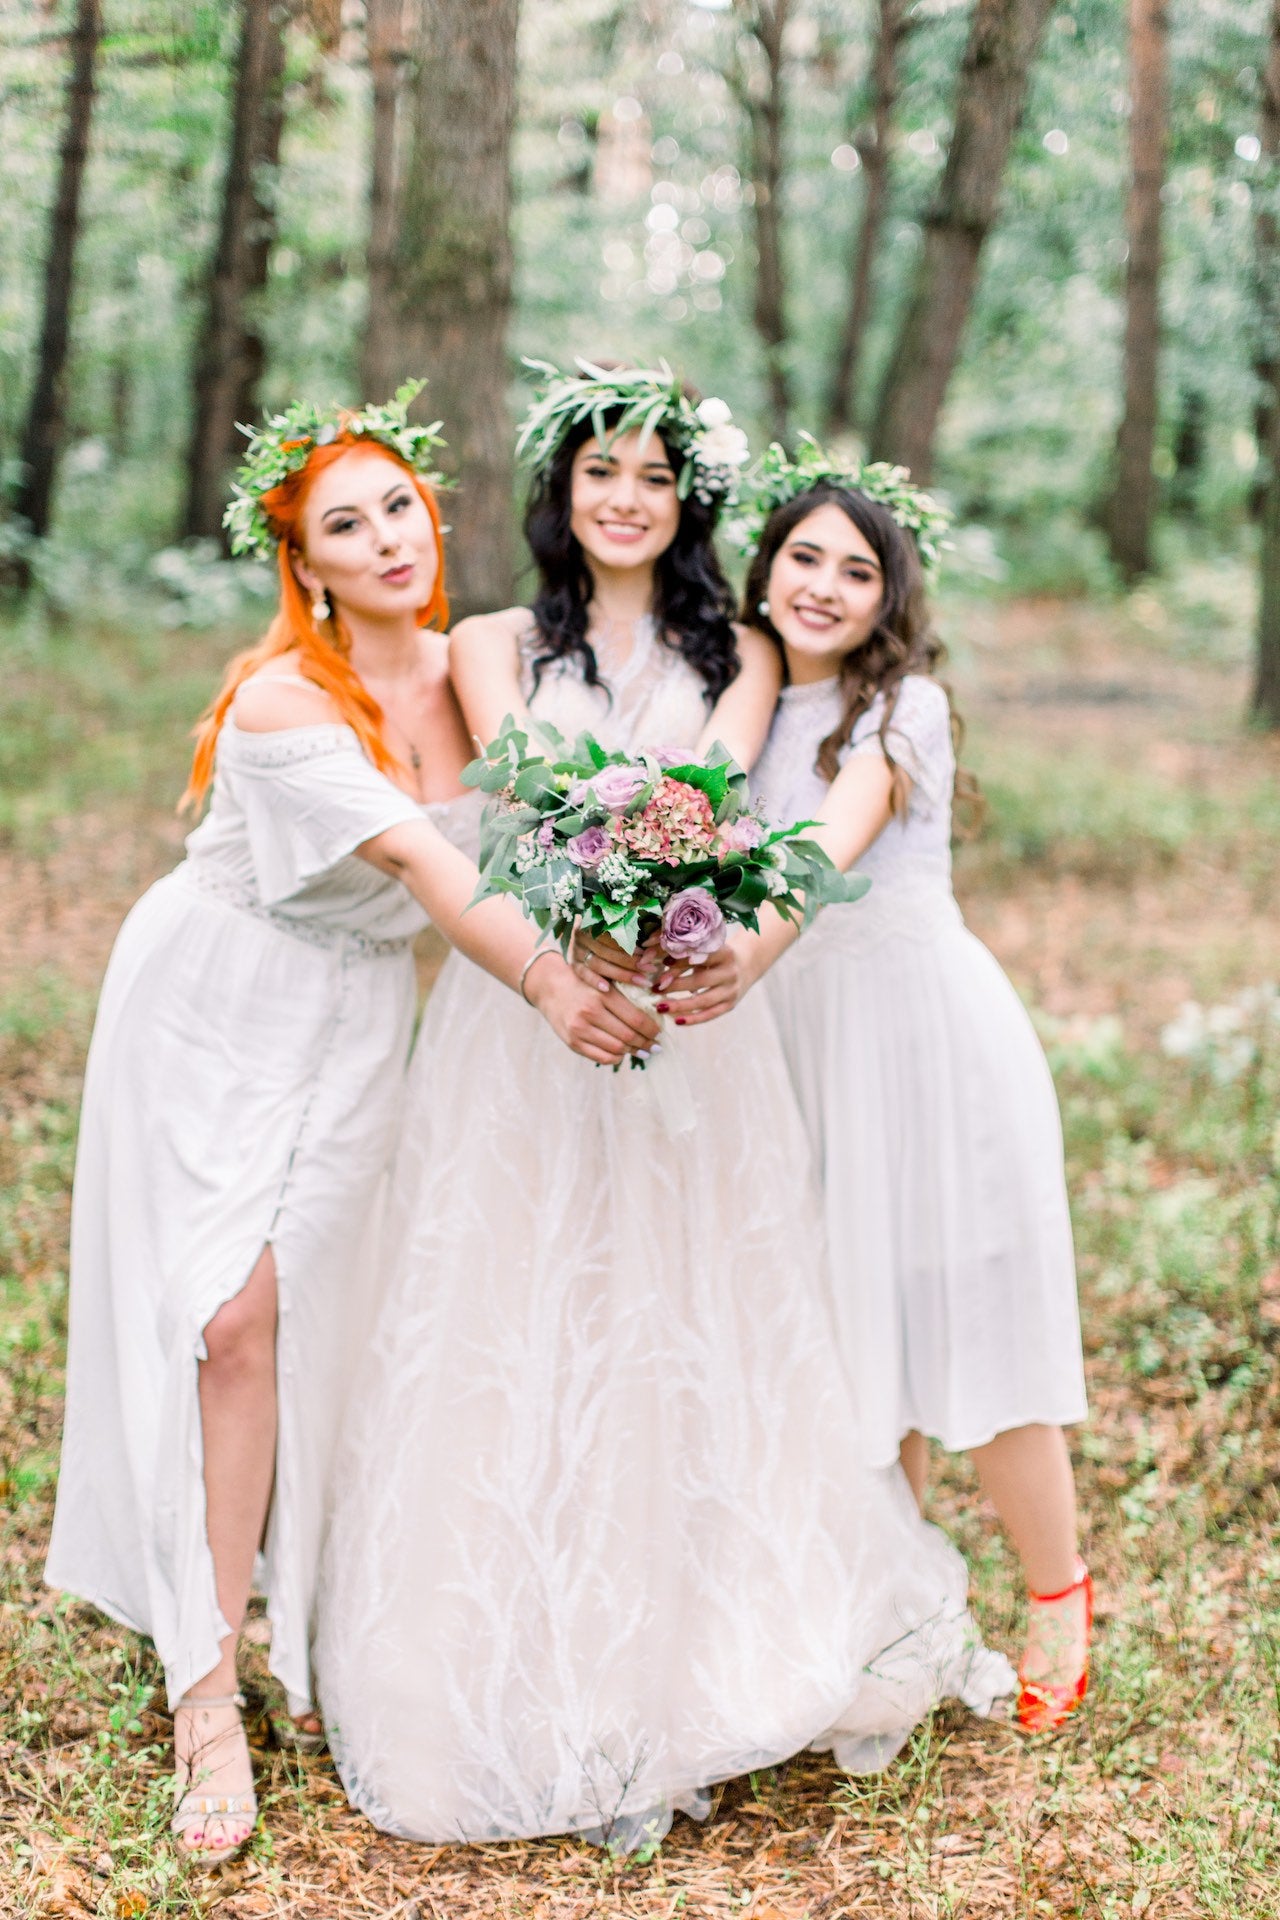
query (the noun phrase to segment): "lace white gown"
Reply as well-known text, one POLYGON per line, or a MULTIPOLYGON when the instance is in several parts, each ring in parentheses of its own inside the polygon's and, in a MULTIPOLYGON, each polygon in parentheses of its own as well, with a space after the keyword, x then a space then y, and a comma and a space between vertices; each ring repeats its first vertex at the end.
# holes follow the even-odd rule
MULTIPOLYGON (((889 824, 858 865, 873 887, 854 909, 827 911, 766 979, 823 1189, 837 1325, 873 1462, 889 1463, 906 1431, 921 1430, 951 1449, 968 1449, 1027 1423, 1067 1424, 1086 1414, 1073 1250, 1056 1094, 1037 1036, 1016 992, 988 950, 965 927, 951 888, 951 805, 955 768, 946 695, 936 681, 907 676, 889 728, 889 749, 914 782, 908 816, 889 824)), ((813 769, 819 745, 841 716, 841 689, 830 680, 784 690, 768 743, 753 773, 753 787, 775 819, 821 818, 828 785, 813 769)), ((860 718, 843 756, 881 753, 882 699, 860 718)))
MULTIPOLYGON (((335 1472, 336 1502, 321 1584, 317 1690, 348 1795, 384 1830, 432 1842, 582 1831, 621 1847, 666 1830, 674 1807, 703 1811, 709 1784, 821 1742, 851 1768, 882 1764, 941 1696, 958 1692, 983 1709, 1012 1683, 1006 1664, 980 1647, 965 1609, 966 1569, 942 1537, 919 1521, 900 1475, 869 1472, 832 1340, 804 1139, 767 1003, 758 995, 724 1021, 666 1039, 685 1053, 697 1128, 673 1140, 659 1116, 651 1073, 601 1071, 569 1053, 526 1005, 466 964, 450 960, 431 999, 413 1062, 394 1186, 386 1286, 369 1360, 354 1394, 335 1472)), ((705 719, 700 680, 644 627, 608 701, 569 672, 550 674, 532 700, 534 712, 568 733, 590 724, 607 744, 692 745, 705 719)))
MULTIPOLYGON (((416 1001, 412 942, 426 918, 407 890, 352 853, 366 839, 423 811, 368 762, 351 728, 328 724, 278 733, 241 732, 229 718, 219 738, 211 808, 187 842, 187 859, 136 903, 119 933, 104 980, 86 1072, 72 1210, 68 1385, 58 1497, 45 1578, 154 1639, 173 1702, 215 1665, 226 1629, 206 1538, 198 1370, 208 1321, 244 1284, 267 1243, 277 1263, 279 1431, 274 1495, 260 1575, 272 1625, 270 1664, 298 1710, 310 1700, 309 1645, 331 1457, 353 1362, 371 1315, 367 1233, 394 1142, 416 1001)), ((427 808, 436 825, 463 843, 475 830, 471 798, 427 808)))

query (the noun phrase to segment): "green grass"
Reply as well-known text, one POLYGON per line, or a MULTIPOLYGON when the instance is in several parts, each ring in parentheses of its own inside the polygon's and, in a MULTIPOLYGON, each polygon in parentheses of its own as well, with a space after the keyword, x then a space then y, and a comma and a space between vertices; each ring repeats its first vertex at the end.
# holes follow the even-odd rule
POLYGON ((163 630, 152 611, 139 614, 137 626, 64 624, 34 615, 0 617, 0 662, 6 677, 6 698, 0 710, 0 842, 30 853, 86 807, 98 810, 126 804, 172 809, 184 780, 189 757, 188 734, 215 688, 223 659, 253 636, 163 630))

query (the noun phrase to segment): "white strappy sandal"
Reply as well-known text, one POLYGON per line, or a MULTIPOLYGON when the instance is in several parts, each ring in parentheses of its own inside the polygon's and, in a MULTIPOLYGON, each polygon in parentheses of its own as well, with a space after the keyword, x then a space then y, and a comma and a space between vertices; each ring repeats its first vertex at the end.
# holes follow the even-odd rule
MULTIPOLYGON (((245 1794, 217 1795, 199 1793, 194 1783, 202 1777, 198 1747, 193 1747, 190 1758, 184 1763, 190 1783, 181 1795, 171 1821, 171 1829, 180 1850, 188 1860, 210 1866, 221 1865, 241 1852, 253 1836, 258 1810, 256 1794, 251 1787, 245 1794), (240 1821, 247 1822, 246 1830, 239 1840, 217 1848, 200 1845, 208 1820, 219 1819, 224 1827, 240 1821)), ((245 1695, 238 1692, 228 1696, 199 1696, 178 1702, 174 1708, 175 1720, 178 1712, 233 1707, 240 1713, 246 1705, 245 1695)), ((210 1736, 212 1740, 224 1738, 228 1728, 210 1736)))

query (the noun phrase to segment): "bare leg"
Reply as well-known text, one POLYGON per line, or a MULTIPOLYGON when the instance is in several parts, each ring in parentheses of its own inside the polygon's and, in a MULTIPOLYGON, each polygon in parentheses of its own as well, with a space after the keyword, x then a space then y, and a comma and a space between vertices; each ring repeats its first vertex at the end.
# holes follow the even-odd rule
POLYGON ((987 1445, 974 1449, 972 1455, 983 1491, 992 1502, 1022 1562, 1030 1592, 1044 1594, 1058 1593, 1074 1581, 1077 1546, 1076 1509, 1073 1476, 1065 1438, 1060 1428, 1030 1424, 1000 1434, 987 1445))
MULTIPOLYGON (((204 1331, 208 1358, 198 1368, 203 1437, 207 1535, 214 1566, 219 1607, 232 1631, 223 1639, 218 1664, 189 1690, 185 1701, 196 1703, 175 1713, 175 1739, 180 1775, 210 1797, 244 1793, 253 1786, 247 1743, 234 1708, 199 1708, 199 1699, 235 1693, 237 1641, 248 1599, 254 1561, 262 1537, 272 1489, 277 1431, 276 1372, 277 1279, 271 1249, 263 1251, 245 1287, 221 1308, 204 1331)), ((239 1842, 249 1828, 243 1816, 210 1815, 203 1838, 208 1850, 239 1842)), ((189 1844, 200 1847, 200 1830, 189 1833, 189 1844)))
POLYGON ((900 1462, 917 1504, 923 1510, 928 1477, 929 1465, 928 1443, 924 1435, 913 1429, 905 1435, 900 1445, 900 1462))
MULTIPOLYGON (((992 1502, 1020 1558, 1031 1595, 1056 1595, 1073 1586, 1077 1572, 1077 1527, 1074 1482, 1065 1436, 1057 1426, 1030 1425, 1002 1433, 972 1454, 982 1489, 992 1502)), ((1069 1686, 1082 1668, 1087 1647, 1086 1604, 1083 1593, 1074 1593, 1056 1605, 1032 1607, 1027 1648, 1022 1669, 1027 1678, 1069 1686)))

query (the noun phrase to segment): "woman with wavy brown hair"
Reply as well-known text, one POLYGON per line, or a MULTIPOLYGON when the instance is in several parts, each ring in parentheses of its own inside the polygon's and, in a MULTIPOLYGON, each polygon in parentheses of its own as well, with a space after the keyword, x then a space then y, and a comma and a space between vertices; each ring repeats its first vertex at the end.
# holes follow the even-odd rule
POLYGON ((1022 1561, 1032 1607, 1016 1714, 1027 1731, 1049 1731, 1075 1711, 1087 1684, 1092 1588, 1077 1549, 1073 1475, 1062 1427, 1085 1416, 1079 1323, 1060 1124, 1052 1080, 1029 1018, 994 958, 964 926, 951 886, 952 797, 974 794, 955 766, 955 719, 935 669, 942 658, 926 602, 920 551, 933 556, 942 516, 897 468, 843 468, 810 443, 793 466, 775 449, 766 461, 742 616, 771 637, 785 659, 786 685, 752 784, 776 819, 817 818, 831 859, 872 879, 870 894, 853 912, 827 912, 791 953, 793 932, 771 914, 761 936, 735 940, 744 988, 768 972, 769 992, 821 1177, 840 1347, 853 1380, 872 1463, 901 1460, 918 1498, 924 1497, 928 1441, 967 1452, 1022 1561))
POLYGON ((412 941, 427 919, 509 989, 524 988, 562 1040, 594 1062, 617 1063, 655 1031, 619 994, 606 1001, 551 955, 524 981, 536 935, 507 901, 465 913, 478 873, 464 850, 476 827, 458 778, 472 751, 447 676, 442 529, 426 469, 433 437, 407 424, 403 398, 387 408, 325 415, 297 406, 253 436, 231 520, 238 544, 269 552, 279 568, 280 606, 265 640, 233 662, 200 728, 187 800, 212 799, 177 869, 154 885, 128 916, 110 959, 88 1061, 73 1204, 67 1409, 57 1507, 46 1577, 155 1640, 174 1710, 180 1797, 172 1825, 183 1850, 212 1865, 246 1844, 257 1811, 236 1683, 237 1642, 258 1551, 272 1632, 269 1664, 299 1717, 310 1708, 310 1634, 330 1461, 348 1379, 376 1277, 366 1229, 393 1141, 416 1001, 412 941))

